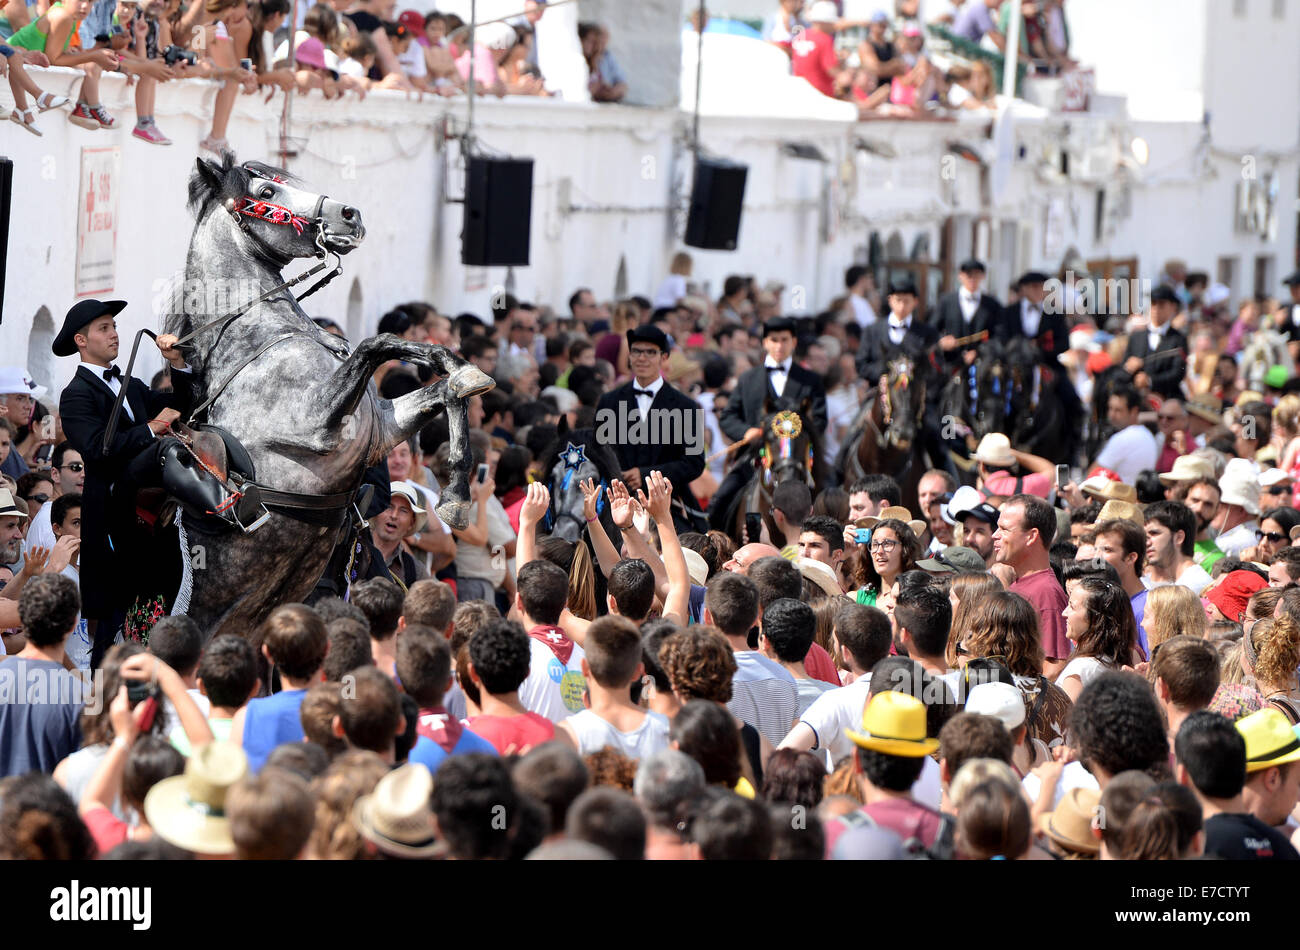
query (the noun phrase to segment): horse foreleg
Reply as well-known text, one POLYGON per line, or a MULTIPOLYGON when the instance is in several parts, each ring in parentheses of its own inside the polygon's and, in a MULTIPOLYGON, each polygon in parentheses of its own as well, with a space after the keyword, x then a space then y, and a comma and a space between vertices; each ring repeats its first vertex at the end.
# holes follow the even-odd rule
POLYGON ((392 415, 383 431, 383 444, 388 447, 411 437, 426 425, 442 409, 446 409, 449 431, 449 464, 451 475, 449 483, 443 486, 436 512, 441 520, 451 528, 459 530, 468 527, 470 510, 469 479, 472 463, 468 434, 468 398, 453 394, 450 377, 406 394, 392 401, 392 415))

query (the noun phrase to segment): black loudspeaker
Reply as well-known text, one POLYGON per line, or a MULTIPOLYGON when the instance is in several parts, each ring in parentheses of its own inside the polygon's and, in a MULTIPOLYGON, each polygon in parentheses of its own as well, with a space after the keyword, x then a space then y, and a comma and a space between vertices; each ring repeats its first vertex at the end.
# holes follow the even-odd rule
POLYGON ((11 205, 13 173, 13 161, 7 158, 0 158, 0 322, 3 318, 3 306, 5 287, 5 275, 7 267, 7 258, 11 205))
POLYGON ((533 163, 532 159, 505 159, 472 157, 468 160, 462 238, 462 263, 468 265, 527 265, 529 261, 533 163))
POLYGON ((685 245, 706 249, 723 250, 735 250, 737 245, 748 166, 714 159, 698 158, 695 167, 685 238, 685 245))

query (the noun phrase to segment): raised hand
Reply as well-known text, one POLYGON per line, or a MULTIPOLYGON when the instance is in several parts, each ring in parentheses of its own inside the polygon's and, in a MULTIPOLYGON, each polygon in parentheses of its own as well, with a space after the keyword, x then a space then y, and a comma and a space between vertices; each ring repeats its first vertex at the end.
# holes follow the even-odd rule
POLYGON ((48 562, 45 567, 45 573, 61 573, 71 562, 79 550, 80 539, 72 535, 64 535, 56 541, 55 546, 50 553, 48 562))
POLYGON ((525 524, 535 524, 541 521, 549 508, 550 502, 550 494, 545 485, 540 482, 532 482, 527 487, 525 499, 520 510, 520 519, 521 527, 525 524))
POLYGON ((658 471, 652 471, 647 481, 649 491, 648 495, 643 491, 638 493, 638 498, 640 502, 657 524, 667 521, 671 521, 671 482, 658 471))
POLYGON ((620 479, 613 479, 609 488, 610 514, 617 528, 624 529, 631 527, 633 523, 633 501, 625 484, 620 479))
POLYGON ((583 494, 584 501, 583 510, 585 520, 592 523, 597 517, 597 508, 604 486, 596 484, 591 477, 580 483, 580 488, 583 494))

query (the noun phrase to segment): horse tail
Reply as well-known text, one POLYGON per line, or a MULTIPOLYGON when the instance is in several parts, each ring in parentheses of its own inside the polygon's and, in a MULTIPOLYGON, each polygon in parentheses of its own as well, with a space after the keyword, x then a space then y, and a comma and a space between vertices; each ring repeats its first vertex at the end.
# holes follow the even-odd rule
POLYGON ((576 545, 569 572, 567 606, 574 615, 586 620, 594 620, 597 613, 595 572, 590 550, 585 540, 580 539, 576 545))

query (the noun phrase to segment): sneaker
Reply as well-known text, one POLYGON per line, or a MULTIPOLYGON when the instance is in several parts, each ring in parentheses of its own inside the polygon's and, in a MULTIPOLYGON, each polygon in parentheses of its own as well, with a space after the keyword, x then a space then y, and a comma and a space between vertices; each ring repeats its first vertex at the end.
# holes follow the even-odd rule
POLYGON ((220 158, 225 152, 230 151, 229 143, 225 138, 215 139, 210 135, 200 142, 200 150, 206 150, 214 153, 220 158))
POLYGON ((88 105, 83 102, 79 102, 69 115, 69 121, 83 128, 91 130, 98 130, 102 126, 91 112, 88 105))
POLYGON ((101 128, 110 129, 114 127, 115 123, 115 119, 101 106, 87 107, 89 113, 98 123, 101 128))
POLYGON ((156 126, 152 125, 143 125, 137 124, 133 130, 132 135, 149 143, 159 145, 172 145, 171 140, 164 136, 156 126))

